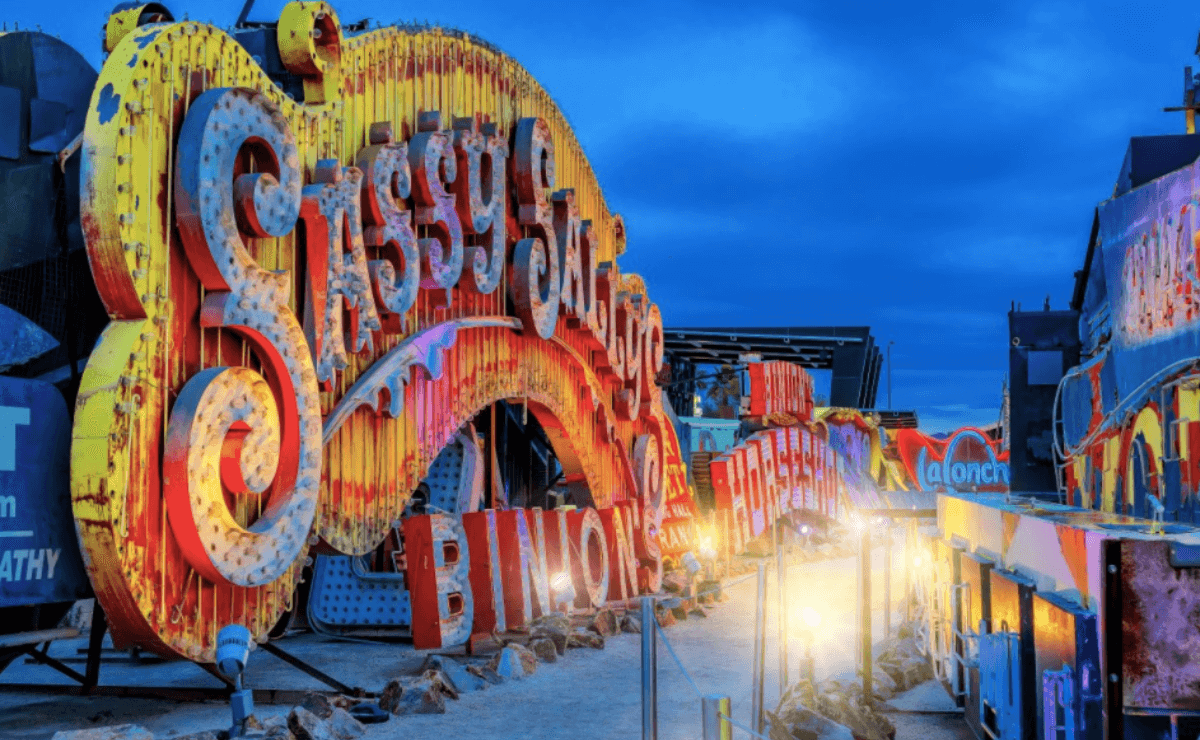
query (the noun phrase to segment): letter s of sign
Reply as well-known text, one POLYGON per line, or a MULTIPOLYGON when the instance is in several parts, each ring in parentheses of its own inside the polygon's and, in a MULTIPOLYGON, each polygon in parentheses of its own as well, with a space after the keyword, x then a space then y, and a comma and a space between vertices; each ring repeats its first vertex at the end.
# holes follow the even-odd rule
POLYGON ((413 179, 412 195, 416 211, 416 224, 428 227, 433 237, 419 239, 421 258, 421 287, 450 289, 456 285, 461 275, 463 264, 463 238, 462 227, 455 206, 455 196, 447 190, 447 184, 456 180, 456 159, 449 134, 440 130, 440 111, 420 113, 417 133, 411 138, 408 153, 413 179))
POLYGON ((303 187, 300 214, 306 229, 310 283, 313 287, 306 302, 306 335, 316 362, 317 380, 332 385, 336 373, 349 366, 344 309, 349 309, 351 350, 356 353, 373 347, 372 333, 382 326, 374 301, 362 229, 361 194, 363 175, 356 167, 342 167, 337 159, 321 159, 314 170, 314 184, 303 187), (323 291, 315 287, 323 284, 323 291))
POLYGON ((179 231, 188 259, 208 293, 200 311, 200 326, 230 328, 247 342, 262 365, 263 375, 244 367, 214 367, 200 372, 183 386, 171 412, 164 454, 164 494, 171 529, 189 565, 210 581, 248 587, 265 585, 280 577, 302 553, 315 516, 321 473, 321 422, 315 370, 300 324, 287 306, 290 286, 288 273, 263 270, 250 255, 242 239, 288 235, 298 218, 301 196, 301 177, 297 149, 288 125, 277 107, 258 91, 226 87, 205 92, 193 102, 181 129, 175 176, 175 207, 179 231), (257 521, 247 529, 237 524, 225 501, 222 483, 235 490, 261 492, 268 502, 257 521), (242 173, 243 154, 254 159, 255 173, 242 173))
POLYGON ((518 316, 526 332, 548 340, 553 334, 556 326, 561 287, 559 258, 551 208, 546 196, 546 190, 555 188, 555 164, 553 143, 548 125, 541 118, 522 118, 516 124, 513 168, 518 202, 518 223, 527 228, 528 237, 517 242, 513 258, 513 280, 510 288, 518 316))
POLYGON ((410 212, 402 207, 411 190, 411 177, 406 144, 394 143, 391 122, 378 122, 371 125, 369 133, 370 145, 359 151, 355 164, 363 172, 362 191, 362 210, 364 219, 364 242, 382 258, 369 261, 368 267, 382 324, 387 331, 397 333, 405 331, 406 313, 416 300, 420 278, 420 258, 410 212))
POLYGON ((495 291, 501 280, 506 254, 506 164, 509 154, 508 143, 498 135, 496 124, 484 124, 481 128, 475 117, 455 118, 453 145, 457 161, 458 175, 454 183, 455 203, 464 234, 472 235, 476 241, 472 247, 464 249, 464 268, 472 276, 463 282, 466 288, 485 295, 495 291))

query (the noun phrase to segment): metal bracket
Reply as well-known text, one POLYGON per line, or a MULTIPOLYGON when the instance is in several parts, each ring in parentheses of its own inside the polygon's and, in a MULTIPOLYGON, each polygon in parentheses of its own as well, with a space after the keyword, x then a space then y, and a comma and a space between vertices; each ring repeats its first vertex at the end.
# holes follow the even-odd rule
POLYGON ((352 688, 326 674, 310 664, 284 651, 276 645, 268 642, 260 644, 263 649, 287 663, 327 685, 348 696, 363 697, 371 695, 357 687, 352 688))
POLYGON ((1069 665, 1064 664, 1063 669, 1059 671, 1046 670, 1043 674, 1043 719, 1044 737, 1048 739, 1057 738, 1059 730, 1063 732, 1065 740, 1076 740, 1075 723, 1075 708, 1073 671, 1069 665), (1061 706, 1063 723, 1058 725, 1059 710, 1061 706))

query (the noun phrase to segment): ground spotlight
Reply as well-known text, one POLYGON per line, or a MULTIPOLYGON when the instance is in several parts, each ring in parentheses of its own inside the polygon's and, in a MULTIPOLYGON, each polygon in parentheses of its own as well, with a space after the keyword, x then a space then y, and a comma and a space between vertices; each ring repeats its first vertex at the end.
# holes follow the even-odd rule
POLYGON ((246 667, 253 640, 251 633, 244 625, 228 625, 219 631, 217 640, 216 663, 218 671, 227 678, 234 682, 234 690, 231 695, 232 726, 230 730, 230 737, 238 737, 244 734, 246 721, 254 712, 252 690, 242 688, 242 675, 246 667))

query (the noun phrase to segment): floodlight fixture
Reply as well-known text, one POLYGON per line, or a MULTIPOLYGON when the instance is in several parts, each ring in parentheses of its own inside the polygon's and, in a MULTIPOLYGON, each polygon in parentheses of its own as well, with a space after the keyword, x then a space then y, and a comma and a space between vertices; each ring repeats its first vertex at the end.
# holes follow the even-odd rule
POLYGON ((216 653, 216 665, 219 672, 234 683, 234 689, 230 697, 231 702, 232 724, 229 737, 239 737, 245 734, 247 720, 252 716, 254 711, 252 690, 243 688, 242 675, 248 663, 249 654, 254 644, 253 638, 249 630, 243 625, 232 624, 224 627, 218 633, 216 653))

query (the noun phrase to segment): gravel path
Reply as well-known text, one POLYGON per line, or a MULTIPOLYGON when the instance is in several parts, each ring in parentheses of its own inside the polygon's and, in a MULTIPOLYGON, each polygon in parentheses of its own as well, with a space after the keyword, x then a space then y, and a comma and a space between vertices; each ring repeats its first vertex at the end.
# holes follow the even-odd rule
MULTIPOLYGON (((419 737, 461 740, 512 738, 637 740, 641 735, 640 670, 640 636, 622 635, 609 639, 605 650, 572 649, 554 665, 542 665, 534 676, 510 682, 448 702, 445 715, 392 718, 388 723, 370 727, 366 740, 419 737)), ((161 737, 227 725, 228 709, 218 704, 178 704, 154 701, 38 697, 0 694, 0 740, 41 740, 62 729, 137 721, 161 737)), ((730 599, 712 609, 708 618, 692 618, 666 630, 668 638, 701 691, 731 696, 734 718, 749 725, 755 584, 753 579, 728 589, 730 599)), ((855 559, 844 559, 790 566, 788 590, 793 618, 805 604, 823 614, 813 646, 818 678, 853 672, 855 636, 855 559)), ((420 656, 408 647, 331 642, 312 635, 287 639, 281 645, 345 681, 378 691, 387 677, 420 662, 420 656)), ((696 740, 700 735, 700 700, 667 652, 659 646, 659 737, 663 740, 696 740)), ((170 685, 215 685, 212 679, 185 662, 155 667, 105 666, 104 682, 170 685)), ((900 739, 957 740, 971 736, 958 716, 892 715, 900 739)), ((320 686, 259 650, 251 660, 250 685, 258 687, 314 687, 320 686)), ((773 709, 779 696, 774 584, 774 572, 769 573, 766 705, 773 709)), ((14 664, 0 680, 39 682, 55 680, 47 668, 14 664)), ((877 553, 875 637, 882 638, 882 553, 877 553)), ((802 646, 799 619, 793 619, 791 664, 794 672, 802 646)), ((288 707, 263 706, 259 715, 282 714, 288 707)), ((893 594, 898 602, 902 583, 897 572, 893 594)), ((55 651, 71 652, 71 645, 63 642, 55 651)))

